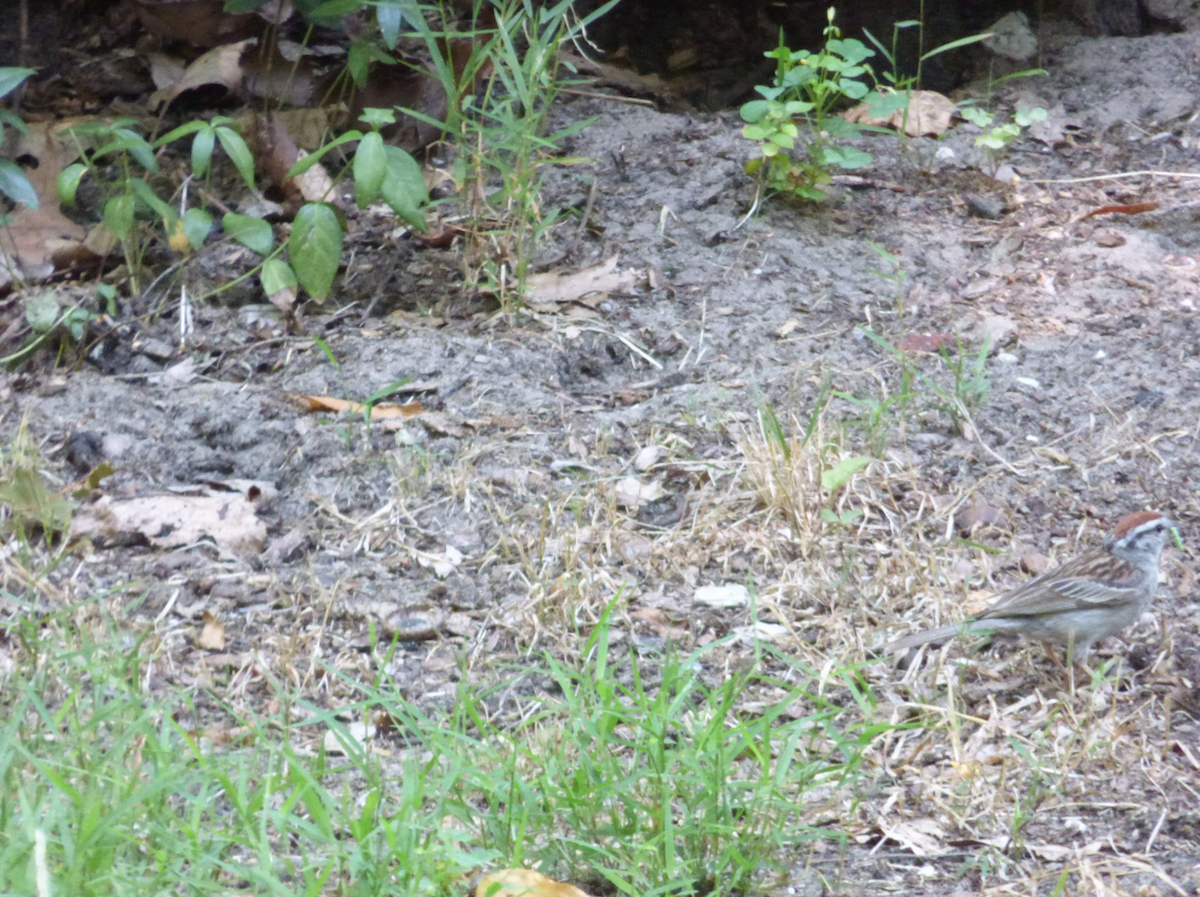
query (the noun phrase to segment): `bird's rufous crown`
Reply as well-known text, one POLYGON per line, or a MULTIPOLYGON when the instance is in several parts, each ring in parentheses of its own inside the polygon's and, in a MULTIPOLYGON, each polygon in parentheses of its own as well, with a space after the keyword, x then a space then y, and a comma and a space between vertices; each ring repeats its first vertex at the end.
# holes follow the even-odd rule
POLYGON ((1161 514, 1149 511, 1139 511, 1127 515, 1120 519, 1114 527, 1112 533, 1114 538, 1121 539, 1133 530, 1151 522, 1163 519, 1161 514))

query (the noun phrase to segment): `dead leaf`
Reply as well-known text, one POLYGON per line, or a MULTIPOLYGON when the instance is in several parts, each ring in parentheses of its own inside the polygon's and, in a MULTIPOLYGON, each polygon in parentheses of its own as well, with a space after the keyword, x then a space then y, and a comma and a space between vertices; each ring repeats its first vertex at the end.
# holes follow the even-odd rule
POLYGON ((225 12, 223 0, 175 0, 165 3, 160 0, 136 0, 133 10, 148 33, 198 47, 212 47, 249 37, 262 30, 262 20, 284 22, 292 13, 290 2, 270 2, 259 7, 257 14, 225 12))
POLYGON ((475 889, 475 897, 591 897, 586 892, 573 885, 556 881, 536 871, 527 869, 507 869, 484 876, 475 889))
POLYGON ((243 492, 222 492, 214 494, 204 489, 205 494, 167 494, 120 499, 104 496, 94 503, 78 508, 72 520, 70 531, 72 538, 85 537, 115 543, 127 542, 133 539, 143 539, 158 548, 175 548, 194 543, 206 537, 212 538, 222 550, 238 555, 262 552, 267 534, 266 525, 256 515, 254 504, 243 492))
POLYGON ((243 53, 252 40, 248 39, 216 47, 202 55, 187 67, 182 77, 165 89, 167 103, 171 102, 184 92, 201 86, 213 84, 226 87, 232 94, 240 89, 244 75, 241 59, 243 53))
POLYGON ((205 611, 203 615, 204 623, 196 644, 201 648, 208 651, 223 651, 225 647, 225 627, 223 622, 210 612, 205 611))
POLYGON ((88 231, 61 214, 57 193, 57 179, 66 165, 78 155, 77 149, 60 138, 63 130, 79 121, 66 121, 53 123, 30 123, 26 133, 20 136, 12 151, 14 157, 32 157, 37 164, 26 169, 25 173, 38 199, 38 209, 32 209, 22 206, 13 214, 7 226, 0 230, 0 288, 15 279, 34 282, 45 279, 57 270, 87 261, 92 254, 82 247, 88 231))
POLYGON ((617 482, 615 488, 617 505, 630 510, 635 510, 641 505, 655 501, 665 494, 663 487, 657 482, 643 483, 635 477, 627 477, 617 482))
POLYGON ((303 46, 290 41, 281 40, 273 44, 266 54, 259 52, 245 55, 241 61, 241 90, 250 97, 271 101, 272 105, 284 105, 296 107, 310 107, 319 102, 320 95, 325 92, 327 85, 321 84, 312 61, 308 57, 303 46))
POLYGON ((903 130, 910 137, 939 135, 945 132, 956 109, 955 104, 945 96, 933 91, 918 90, 911 93, 907 110, 899 109, 882 118, 871 117, 866 103, 860 104, 846 112, 843 117, 848 121, 876 127, 890 127, 897 131, 903 130))
POLYGON ((632 290, 635 284, 633 271, 618 271, 619 254, 614 254, 607 260, 572 274, 549 272, 530 276, 527 280, 528 291, 525 300, 533 310, 548 312, 559 311, 558 304, 578 301, 589 295, 598 293, 606 295, 615 290, 632 290))
MULTIPOLYGON (((317 412, 324 411, 338 413, 349 411, 353 414, 363 414, 368 406, 357 402, 325 396, 318 396, 303 394, 295 394, 291 397, 307 410, 317 412)), ((410 418, 421 414, 423 410, 419 400, 403 404, 381 402, 369 407, 371 420, 379 420, 393 418, 410 418)))
POLYGON ((1107 205, 1091 210, 1078 220, 1084 220, 1095 216, 1111 214, 1120 214, 1133 215, 1156 210, 1160 207, 1158 202, 1148 201, 1139 203, 1107 205))
POLYGON ((268 295, 268 300, 284 315, 285 319, 291 319, 297 299, 297 293, 295 288, 286 287, 276 292, 268 295))
POLYGON ((905 353, 930 353, 937 352, 944 347, 953 345, 955 341, 955 335, 943 332, 941 333, 911 333, 906 335, 901 342, 899 348, 905 353))
POLYGON ((955 515, 955 522, 961 532, 967 535, 972 534, 978 528, 982 526, 1001 526, 1006 522, 1006 517, 1003 511, 980 500, 973 500, 964 504, 955 515))
POLYGON ((880 831, 888 838, 919 857, 937 856, 948 852, 944 831, 935 820, 928 818, 911 820, 882 819, 879 823, 880 831))
POLYGON ((421 554, 416 557, 421 567, 432 568, 438 578, 444 578, 460 566, 464 558, 463 553, 453 546, 447 546, 445 550, 441 555, 421 554))
POLYGON ((372 723, 357 720, 345 724, 341 734, 331 728, 326 731, 323 740, 323 745, 326 752, 330 754, 342 755, 347 753, 347 747, 352 746, 361 750, 376 734, 376 725, 372 723), (345 744, 346 739, 350 741, 350 746, 345 744))

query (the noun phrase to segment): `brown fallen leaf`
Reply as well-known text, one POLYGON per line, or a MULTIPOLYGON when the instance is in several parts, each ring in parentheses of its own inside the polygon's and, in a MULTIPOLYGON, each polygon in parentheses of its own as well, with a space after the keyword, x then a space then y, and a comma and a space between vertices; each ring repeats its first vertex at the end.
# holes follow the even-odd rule
POLYGON ((215 494, 165 494, 124 499, 103 496, 94 503, 78 508, 72 518, 70 532, 72 538, 88 537, 96 541, 119 543, 141 538, 158 548, 175 548, 194 543, 206 537, 212 538, 221 549, 237 556, 262 552, 267 536, 266 524, 257 517, 253 501, 242 492, 222 492, 215 494))
POLYGON ((223 651, 225 647, 225 627, 223 622, 210 612, 205 611, 203 615, 204 621, 201 632, 197 640, 198 647, 208 651, 223 651))
POLYGON ((941 333, 911 333, 906 335, 901 342, 899 347, 901 351, 910 353, 917 352, 937 352, 944 347, 954 345, 955 339, 953 334, 943 332, 941 333))
POLYGON ((1122 214, 1133 215, 1156 210, 1160 207, 1158 202, 1149 201, 1140 203, 1109 205, 1097 208, 1083 215, 1081 221, 1095 216, 1111 214, 1122 214))
POLYGON ((281 23, 292 15, 291 2, 269 2, 248 13, 225 13, 223 0, 174 0, 170 3, 159 0, 136 0, 132 3, 133 11, 147 32, 198 47, 212 47, 249 37, 262 31, 263 21, 281 23))
POLYGON ((185 91, 202 86, 214 84, 224 87, 232 93, 236 93, 241 86, 245 73, 241 63, 243 53, 252 40, 248 39, 213 48, 195 60, 178 80, 165 89, 165 100, 170 103, 185 91))
POLYGON ((60 137, 65 128, 77 122, 30 123, 13 149, 14 157, 32 157, 37 163, 26 170, 26 175, 38 199, 38 209, 21 206, 12 216, 7 226, 0 230, 0 288, 15 279, 36 282, 47 278, 56 270, 82 263, 93 256, 82 246, 88 231, 61 213, 57 193, 57 177, 78 152, 60 137))
POLYGON ((579 301, 591 294, 607 294, 616 290, 632 290, 635 283, 633 271, 618 271, 619 254, 613 254, 610 258, 588 268, 569 274, 550 272, 532 275, 527 280, 526 303, 536 311, 549 312, 559 311, 558 304, 579 301))
POLYGON ((956 109, 955 104, 942 94, 932 91, 918 90, 911 93, 907 110, 899 109, 882 118, 871 117, 867 104, 863 103, 847 111, 843 117, 848 121, 876 127, 889 127, 897 131, 903 130, 910 137, 939 135, 945 132, 956 109))
MULTIPOLYGON (((291 397, 307 410, 317 412, 324 411, 338 413, 349 411, 354 414, 363 414, 367 408, 365 404, 327 396, 319 396, 303 394, 295 394, 291 397)), ((423 409, 419 400, 403 404, 383 402, 370 406, 370 416, 373 421, 392 418, 409 418, 422 414, 423 409)))
POLYGON ((587 893, 576 886, 556 881, 536 871, 527 869, 508 869, 486 875, 481 879, 475 890, 475 897, 590 897, 587 893))

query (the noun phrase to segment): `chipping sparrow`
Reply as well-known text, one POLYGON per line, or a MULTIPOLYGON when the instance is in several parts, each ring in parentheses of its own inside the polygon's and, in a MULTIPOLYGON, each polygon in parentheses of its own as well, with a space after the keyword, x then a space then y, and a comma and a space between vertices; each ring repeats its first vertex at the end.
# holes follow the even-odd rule
POLYGON ((1042 642, 1067 645, 1069 658, 1084 662, 1095 642, 1114 634, 1138 620, 1149 605, 1157 588, 1159 561, 1165 535, 1175 524, 1158 513, 1143 511, 1127 515, 1118 522, 1100 550, 1087 553, 1041 575, 1009 592, 984 612, 963 622, 908 635, 887 644, 886 653, 900 653, 929 642, 942 641, 955 635, 994 631, 1019 634, 1042 642))

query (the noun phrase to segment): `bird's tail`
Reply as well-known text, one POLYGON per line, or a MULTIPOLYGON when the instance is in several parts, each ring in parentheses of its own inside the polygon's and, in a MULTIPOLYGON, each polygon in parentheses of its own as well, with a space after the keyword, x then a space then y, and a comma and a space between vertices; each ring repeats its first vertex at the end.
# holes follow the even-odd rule
POLYGON ((883 649, 885 654, 897 654, 906 652, 919 646, 935 642, 943 642, 958 635, 970 632, 970 623, 959 623, 944 626, 934 629, 917 632, 897 639, 887 644, 883 649))

